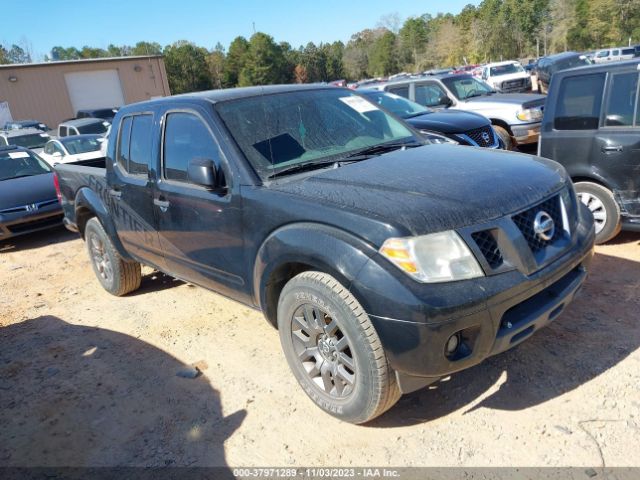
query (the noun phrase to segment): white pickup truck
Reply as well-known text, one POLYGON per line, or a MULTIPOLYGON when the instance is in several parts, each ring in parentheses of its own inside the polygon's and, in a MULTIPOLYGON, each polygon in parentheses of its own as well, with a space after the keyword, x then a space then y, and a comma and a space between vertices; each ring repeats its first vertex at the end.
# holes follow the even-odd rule
POLYGON ((502 61, 504 62, 490 63, 483 67, 482 74, 482 79, 491 86, 498 92, 503 93, 520 93, 529 91, 531 88, 531 75, 523 68, 519 62, 511 61, 502 61))

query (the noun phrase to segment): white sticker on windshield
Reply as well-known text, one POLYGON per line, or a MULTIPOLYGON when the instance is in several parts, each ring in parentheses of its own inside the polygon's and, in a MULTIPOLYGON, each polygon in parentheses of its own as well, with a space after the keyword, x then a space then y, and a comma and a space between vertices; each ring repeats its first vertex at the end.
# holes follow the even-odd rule
POLYGON ((49 134, 45 133, 41 133, 40 136, 43 137, 48 138, 49 136, 49 134))
POLYGON ((379 110, 375 106, 366 100, 358 96, 339 97, 340 102, 341 101, 355 110, 360 113, 364 113, 379 110))
POLYGON ((20 152, 9 152, 9 157, 13 159, 25 158, 29 158, 29 154, 26 152, 18 151, 20 152))

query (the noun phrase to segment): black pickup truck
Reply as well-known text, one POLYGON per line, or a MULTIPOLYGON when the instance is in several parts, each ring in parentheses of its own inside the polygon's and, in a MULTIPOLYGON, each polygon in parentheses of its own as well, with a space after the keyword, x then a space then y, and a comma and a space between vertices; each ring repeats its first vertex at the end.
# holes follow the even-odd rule
POLYGON ((278 86, 214 91, 160 99, 123 107, 115 117, 107 151, 106 169, 68 165, 56 167, 67 226, 84 237, 97 278, 108 292, 121 296, 139 287, 142 263, 260 310, 279 331, 284 354, 295 376, 309 397, 322 409, 346 421, 362 424, 390 408, 403 393, 413 391, 516 345, 559 316, 583 283, 593 253, 594 231, 592 214, 579 202, 563 168, 553 161, 512 153, 448 145, 431 145, 393 115, 346 89, 318 86, 278 86))

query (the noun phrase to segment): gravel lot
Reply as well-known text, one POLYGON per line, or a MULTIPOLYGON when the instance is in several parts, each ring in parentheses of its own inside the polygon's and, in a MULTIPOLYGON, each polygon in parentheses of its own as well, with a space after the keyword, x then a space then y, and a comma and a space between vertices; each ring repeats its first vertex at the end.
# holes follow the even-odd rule
POLYGON ((586 466, 639 466, 640 439, 640 234, 623 234, 607 246, 598 247, 591 275, 581 296, 556 322, 517 348, 427 389, 405 396, 392 410, 365 427, 345 424, 319 411, 297 386, 281 353, 277 333, 257 312, 212 293, 146 270, 141 290, 121 299, 105 293, 94 278, 82 241, 62 228, 0 243, 0 466, 228 465, 233 466, 586 466), (194 364, 204 373, 197 378, 184 378, 175 374, 194 364))

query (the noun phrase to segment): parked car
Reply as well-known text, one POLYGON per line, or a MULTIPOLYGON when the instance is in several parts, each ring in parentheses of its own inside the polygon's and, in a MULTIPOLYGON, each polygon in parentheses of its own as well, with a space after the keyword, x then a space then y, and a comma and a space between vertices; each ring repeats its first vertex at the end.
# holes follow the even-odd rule
POLYGON ((438 112, 411 101, 401 96, 373 89, 359 89, 358 93, 371 101, 401 118, 421 133, 425 138, 434 143, 447 143, 490 148, 505 148, 499 137, 494 131, 489 120, 481 115, 475 113, 452 110, 446 110, 438 112))
POLYGON ((4 127, 5 130, 16 130, 21 129, 34 128, 39 130, 43 132, 47 132, 50 130, 48 126, 41 122, 34 120, 22 120, 20 121, 11 121, 6 123, 4 127))
POLYGON ((14 146, 0 146, 0 241, 16 236, 44 229, 62 225, 62 210, 56 194, 53 171, 48 164, 31 151, 25 148, 14 146))
POLYGON ((556 319, 583 283, 593 254, 593 219, 586 207, 576 201, 571 181, 558 163, 522 154, 453 145, 428 145, 411 128, 350 90, 322 85, 289 85, 213 91, 164 98, 123 107, 114 119, 105 169, 64 165, 56 166, 67 227, 82 233, 97 280, 110 293, 121 296, 140 287, 142 263, 264 311, 266 318, 278 328, 284 354, 294 375, 308 396, 323 410, 347 422, 364 423, 390 408, 401 396, 521 343, 539 328, 556 319))
POLYGON ((449 74, 438 76, 382 84, 372 87, 402 96, 425 106, 437 109, 452 109, 476 112, 490 119, 495 131, 500 137, 506 148, 510 150, 519 145, 537 143, 545 96, 536 94, 499 94, 484 82, 466 74, 449 74))
POLYGON ((45 145, 43 151, 40 156, 53 166, 62 163, 73 163, 88 160, 100 159, 105 157, 102 151, 102 145, 105 140, 104 136, 93 134, 86 134, 82 135, 73 135, 50 140, 45 145))
POLYGON ((78 119, 85 118, 94 118, 101 119, 107 121, 111 123, 114 117, 118 110, 118 108, 102 108, 100 109, 87 109, 79 110, 76 116, 78 119))
POLYGON ((552 76, 557 72, 573 68, 589 65, 592 63, 584 54, 573 52, 565 52, 541 58, 536 69, 537 83, 538 91, 546 94, 550 85, 552 76))
POLYGON ((22 129, 17 129, 2 131, 0 131, 0 146, 6 146, 13 145, 28 148, 38 153, 41 152, 45 144, 50 138, 49 134, 45 133, 38 129, 32 128, 26 128, 22 129))
POLYGON ((76 119, 65 121, 58 126, 58 137, 63 137, 72 135, 89 134, 104 134, 108 129, 110 122, 101 119, 91 118, 83 118, 81 119, 76 119))
POLYGON ((578 197, 591 211, 595 219, 596 243, 603 243, 613 238, 622 229, 640 231, 640 133, 640 108, 637 97, 640 60, 591 66, 559 72, 553 78, 545 110, 539 152, 542 156, 553 159, 563 164, 573 179, 578 197))
POLYGON ((634 47, 614 47, 616 48, 605 49, 597 51, 594 57, 594 62, 597 64, 602 63, 606 63, 614 61, 628 60, 634 58, 636 53, 634 47))
POLYGON ((482 76, 483 80, 498 92, 503 93, 519 93, 531 90, 531 75, 523 68, 519 62, 511 61, 505 61, 487 64, 483 67, 482 76))

